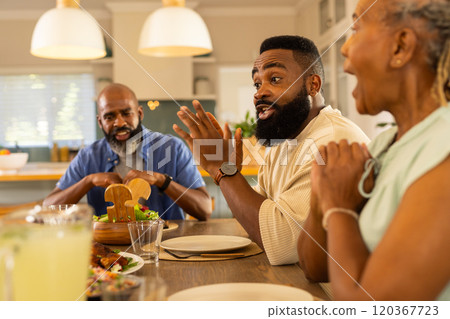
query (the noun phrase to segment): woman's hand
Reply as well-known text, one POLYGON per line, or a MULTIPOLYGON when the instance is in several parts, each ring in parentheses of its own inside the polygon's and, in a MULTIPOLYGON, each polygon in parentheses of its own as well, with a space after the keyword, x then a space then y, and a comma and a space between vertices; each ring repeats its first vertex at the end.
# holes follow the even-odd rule
MULTIPOLYGON (((342 140, 338 143, 332 142, 326 146, 322 146, 318 149, 325 160, 326 165, 313 164, 311 179, 312 179, 312 198, 316 199, 321 209, 314 209, 314 214, 322 214, 327 210, 334 207, 346 208, 359 212, 367 200, 360 195, 358 189, 358 185, 364 170, 364 166, 367 160, 371 158, 366 146, 357 143, 349 144, 347 140, 342 140)), ((365 191, 368 192, 373 188, 374 182, 373 171, 367 179, 365 183, 365 191)))

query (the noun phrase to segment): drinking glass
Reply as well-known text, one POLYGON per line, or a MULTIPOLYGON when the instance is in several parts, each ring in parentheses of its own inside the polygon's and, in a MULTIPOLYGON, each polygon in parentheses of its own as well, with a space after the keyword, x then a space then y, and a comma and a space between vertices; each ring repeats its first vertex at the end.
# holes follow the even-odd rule
POLYGON ((91 224, 93 209, 86 204, 78 204, 62 209, 36 206, 34 209, 18 211, 10 214, 0 220, 0 300, 78 300, 83 299, 87 281, 89 261, 91 252, 92 230, 91 224))
POLYGON ((159 253, 161 240, 163 231, 164 221, 160 219, 157 220, 143 221, 134 221, 128 222, 128 227, 134 253, 138 255, 143 259, 145 263, 152 263, 159 264, 159 253))

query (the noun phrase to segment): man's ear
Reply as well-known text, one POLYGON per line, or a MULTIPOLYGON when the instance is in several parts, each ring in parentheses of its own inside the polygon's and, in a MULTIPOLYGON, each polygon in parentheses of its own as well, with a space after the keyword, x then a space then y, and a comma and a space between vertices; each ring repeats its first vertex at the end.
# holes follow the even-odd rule
POLYGON ((143 120, 144 116, 144 112, 142 106, 139 105, 138 108, 138 114, 141 121, 143 120))
POLYGON ((417 46, 418 39, 416 33, 412 29, 408 28, 404 28, 395 33, 393 40, 394 42, 392 50, 392 57, 390 61, 390 66, 393 68, 401 68, 411 60, 413 56, 417 46))
POLYGON ((100 129, 102 129, 102 125, 100 116, 98 115, 96 115, 97 121, 100 129))
POLYGON ((308 94, 312 97, 316 96, 320 92, 322 84, 322 80, 320 76, 316 74, 313 74, 308 78, 307 85, 308 94))

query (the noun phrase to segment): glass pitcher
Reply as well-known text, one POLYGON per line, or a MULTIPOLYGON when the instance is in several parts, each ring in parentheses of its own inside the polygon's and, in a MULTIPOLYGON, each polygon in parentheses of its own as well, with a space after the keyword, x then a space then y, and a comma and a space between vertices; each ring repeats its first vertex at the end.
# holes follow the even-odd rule
POLYGON ((86 204, 46 207, 37 206, 33 209, 14 212, 0 219, 0 300, 83 300, 87 281, 89 261, 91 252, 92 230, 91 224, 93 209, 86 204))

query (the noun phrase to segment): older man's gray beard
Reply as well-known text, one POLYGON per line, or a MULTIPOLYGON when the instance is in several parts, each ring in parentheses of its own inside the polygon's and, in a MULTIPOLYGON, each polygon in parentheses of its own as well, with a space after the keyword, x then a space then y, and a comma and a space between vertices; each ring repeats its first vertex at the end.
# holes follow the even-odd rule
POLYGON ((127 152, 127 148, 126 141, 124 142, 110 143, 111 150, 115 153, 120 157, 124 157, 128 154, 131 154, 131 152, 127 152))
POLYGON ((132 137, 136 136, 138 133, 142 132, 141 121, 139 123, 135 130, 131 130, 129 127, 125 127, 118 129, 114 129, 109 135, 102 129, 104 135, 110 146, 112 151, 120 157, 124 157, 131 154, 135 153, 140 142, 140 139, 133 141, 132 137), (125 141, 118 141, 115 137, 116 132, 127 129, 130 133, 130 138, 125 141))

